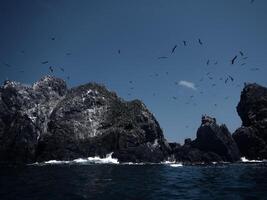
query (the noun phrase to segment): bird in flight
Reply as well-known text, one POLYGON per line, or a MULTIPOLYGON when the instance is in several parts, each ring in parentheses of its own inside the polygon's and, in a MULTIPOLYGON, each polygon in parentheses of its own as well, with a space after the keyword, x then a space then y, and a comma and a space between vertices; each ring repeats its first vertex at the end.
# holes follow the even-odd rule
POLYGON ((72 54, 69 52, 66 53, 67 57, 68 56, 72 54))
POLYGON ((234 79, 232 76, 228 75, 228 76, 233 83, 234 79))
POLYGON ((171 53, 173 54, 174 53, 176 48, 177 48, 177 45, 175 45, 172 49, 171 53))
POLYGON ((210 62, 210 60, 207 60, 206 65, 208 66, 210 62))
POLYGON ((3 62, 1 63, 7 67, 11 67, 11 65, 7 63, 3 63, 3 62))
POLYGON ((159 57, 157 58, 159 59, 167 59, 169 57, 163 56, 159 57))
POLYGON ((51 37, 51 39, 53 42, 56 38, 55 37, 51 37))
POLYGON ((51 65, 49 68, 49 70, 53 73, 54 70, 53 69, 51 65))
POLYGON ((185 41, 183 41, 184 46, 187 46, 187 42, 185 41))
POLYGON ((240 54, 243 58, 244 54, 242 51, 239 51, 240 54))
POLYGON ((236 56, 231 60, 231 64, 234 64, 236 59, 237 59, 237 56, 236 56))
POLYGON ((41 62, 41 64, 47 64, 48 62, 49 61, 45 61, 41 62))
POLYGON ((203 45, 202 41, 200 40, 202 39, 198 39, 199 44, 202 45, 203 45))
POLYGON ((118 51, 118 54, 122 53, 121 52, 120 48, 118 51))

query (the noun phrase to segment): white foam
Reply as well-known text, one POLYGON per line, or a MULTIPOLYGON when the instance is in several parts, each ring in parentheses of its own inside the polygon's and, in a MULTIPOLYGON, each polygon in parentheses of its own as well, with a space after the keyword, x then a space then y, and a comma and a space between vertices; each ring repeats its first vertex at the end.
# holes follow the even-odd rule
POLYGON ((48 160, 50 161, 45 161, 44 164, 66 164, 70 162, 71 161, 64 161, 52 160, 48 160))
POLYGON ((241 162, 250 163, 257 163, 264 162, 264 160, 248 160, 247 158, 243 157, 241 157, 241 162))
POLYGON ((182 163, 177 163, 175 164, 171 164, 168 166, 173 167, 182 167, 183 166, 182 163))
POLYGON ((114 153, 109 153, 111 154, 107 154, 105 158, 101 158, 98 156, 94 157, 82 158, 75 159, 71 161, 67 161, 51 160, 40 163, 33 163, 33 165, 47 165, 64 164, 119 164, 119 163, 118 159, 114 158, 112 158, 112 154, 114 153))
POLYGON ((181 167, 184 165, 182 163, 173 161, 167 161, 169 160, 162 162, 161 163, 161 164, 167 165, 171 167, 181 167))

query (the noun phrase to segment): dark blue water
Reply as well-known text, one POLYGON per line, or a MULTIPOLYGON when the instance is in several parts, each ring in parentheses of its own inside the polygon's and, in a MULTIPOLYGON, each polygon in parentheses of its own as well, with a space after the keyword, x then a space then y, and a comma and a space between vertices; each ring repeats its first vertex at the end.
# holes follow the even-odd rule
POLYGON ((0 199, 21 200, 44 200, 93 199, 114 199, 118 200, 129 199, 136 199, 140 200, 147 199, 201 199, 205 200, 214 199, 229 199, 233 200, 246 199, 267 199, 267 164, 261 163, 259 164, 234 164, 210 166, 195 166, 171 167, 167 165, 85 165, 55 165, 37 166, 15 167, 0 167, 0 199))

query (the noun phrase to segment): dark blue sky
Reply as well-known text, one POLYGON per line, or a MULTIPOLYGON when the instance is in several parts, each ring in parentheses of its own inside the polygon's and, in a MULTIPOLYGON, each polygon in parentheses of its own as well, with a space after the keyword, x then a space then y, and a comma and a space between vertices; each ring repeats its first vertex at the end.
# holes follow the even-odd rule
POLYGON ((127 0, 94 0, 24 0, 0 0, 0 65, 1 71, 0 80, 10 79, 30 84, 47 74, 52 74, 65 79, 70 76, 67 82, 70 87, 91 81, 103 83, 111 90, 117 91, 118 95, 128 100, 137 98, 142 100, 155 115, 161 125, 168 140, 182 142, 184 138, 190 137, 194 138, 199 125, 201 114, 208 114, 216 117, 219 123, 226 123, 230 130, 234 131, 241 123, 235 108, 239 100, 241 90, 244 82, 256 82, 266 86, 267 58, 267 0, 257 0, 252 4, 247 0, 137 0, 133 1, 127 0), (188 88, 174 82, 187 81, 195 84, 196 89, 188 88), (235 64, 231 66, 230 62, 234 55, 238 55, 235 64), (226 85, 224 81, 229 75, 234 78, 233 82, 229 79, 226 85), (175 52, 171 55, 171 49, 177 44, 175 52), (53 66, 54 73, 49 72, 49 66, 53 66), (198 44, 198 38, 202 39, 203 45, 198 44), (167 59, 157 59, 161 56, 167 56, 167 59), (239 54, 239 50, 245 53, 243 57, 239 54), (187 46, 183 46, 183 40, 187 41, 187 46), (65 72, 60 71, 59 67, 63 67, 65 72), (48 64, 40 64, 47 60, 48 64), (116 52, 121 49, 121 55, 116 52), (210 64, 206 65, 208 59, 210 64))

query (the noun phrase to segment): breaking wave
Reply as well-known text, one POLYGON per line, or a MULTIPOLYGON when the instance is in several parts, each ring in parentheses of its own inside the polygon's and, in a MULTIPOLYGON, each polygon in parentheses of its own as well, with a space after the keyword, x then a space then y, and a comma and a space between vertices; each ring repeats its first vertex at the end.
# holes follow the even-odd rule
POLYGON ((109 153, 111 154, 107 154, 105 158, 101 158, 98 156, 94 157, 82 158, 75 159, 71 161, 67 161, 51 160, 43 162, 37 163, 39 162, 31 164, 32 165, 49 165, 66 164, 119 164, 119 163, 118 159, 114 158, 112 158, 112 154, 114 153, 109 153))
POLYGON ((266 160, 249 160, 246 158, 245 157, 241 157, 241 162, 248 163, 257 163, 266 162, 266 160))

